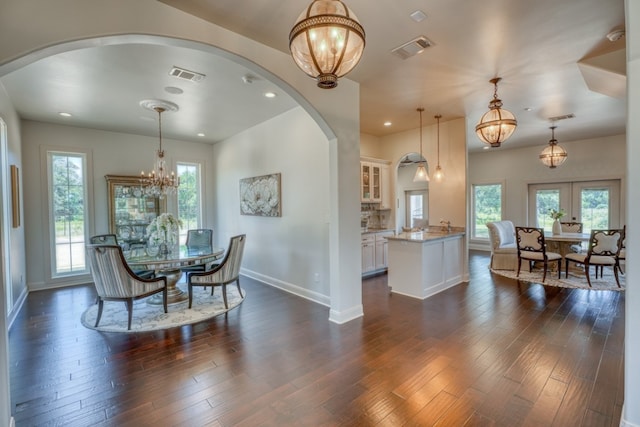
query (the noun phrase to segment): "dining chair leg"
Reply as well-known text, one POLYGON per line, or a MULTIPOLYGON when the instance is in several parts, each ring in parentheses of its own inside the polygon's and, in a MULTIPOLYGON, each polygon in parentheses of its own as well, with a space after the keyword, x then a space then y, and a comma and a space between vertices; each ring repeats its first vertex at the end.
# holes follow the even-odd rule
MULTIPOLYGON (((590 279, 590 266, 589 264, 585 264, 584 267, 587 280, 589 287, 592 287, 590 279)), ((596 275, 597 273, 597 266, 595 266, 596 268, 596 275)))
POLYGON ((163 299, 164 313, 168 313, 168 290, 166 285, 163 290, 163 299))
POLYGON ((191 283, 189 281, 188 286, 188 293, 189 301, 188 308, 190 309, 192 308, 193 292, 193 288, 191 283))
POLYGON ((132 319, 133 305, 133 298, 129 298, 126 302, 128 314, 128 328, 126 329, 130 330, 131 328, 132 319))
POLYGON ((239 277, 236 281, 237 288, 239 293, 242 299, 243 297, 244 299, 240 285, 240 282, 239 277))
POLYGON ((543 263, 543 275, 542 282, 544 283, 546 279, 547 270, 548 264, 545 258, 545 261, 543 263))
POLYGON ((99 296, 98 299, 98 311, 96 321, 94 327, 98 327, 99 322, 101 318, 103 310, 103 306, 104 302, 99 296))
POLYGON ((228 309, 227 295, 226 288, 226 284, 223 284, 222 287, 223 298, 225 307, 225 309, 228 309))
POLYGON ((618 271, 615 267, 615 264, 613 268, 615 278, 616 280, 617 285, 620 289, 621 286, 619 280, 619 275, 618 271))
POLYGON ((558 279, 562 278, 561 277, 562 263, 562 258, 561 258, 559 259, 558 260, 558 279))

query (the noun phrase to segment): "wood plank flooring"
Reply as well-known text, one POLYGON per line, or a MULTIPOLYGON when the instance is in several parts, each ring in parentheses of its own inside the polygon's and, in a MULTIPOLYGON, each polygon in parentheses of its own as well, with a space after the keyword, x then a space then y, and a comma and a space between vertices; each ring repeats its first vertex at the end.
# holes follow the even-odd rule
POLYGON ((83 286, 31 293, 9 333, 12 407, 17 426, 529 426, 619 426, 623 394, 624 292, 563 289, 521 284, 489 273, 487 253, 473 252, 470 257, 471 280, 423 301, 389 293, 385 275, 363 280, 364 317, 340 326, 329 322, 327 308, 245 278, 242 283, 248 294, 244 304, 225 315, 199 324, 157 332, 130 334, 100 333, 84 328, 79 321, 82 312, 95 301, 93 287, 83 286))

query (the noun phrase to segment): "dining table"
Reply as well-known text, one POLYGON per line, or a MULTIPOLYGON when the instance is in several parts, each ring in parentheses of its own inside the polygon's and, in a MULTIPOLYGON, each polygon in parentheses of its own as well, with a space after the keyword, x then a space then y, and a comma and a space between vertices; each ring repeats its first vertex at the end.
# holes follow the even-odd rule
MULTIPOLYGON (((223 256, 225 249, 221 248, 203 246, 196 249, 188 249, 183 246, 178 247, 176 246, 167 254, 157 254, 153 253, 146 248, 133 249, 124 253, 126 262, 131 269, 154 270, 157 276, 163 276, 167 278, 167 304, 176 304, 184 301, 188 299, 188 293, 184 292, 177 284, 182 274, 182 268, 198 265, 210 265, 223 256)), ((156 294, 147 299, 147 303, 154 305, 163 305, 162 294, 156 294)))
POLYGON ((565 232, 558 234, 554 234, 545 232, 545 240, 549 245, 549 250, 560 254, 563 258, 568 253, 572 252, 571 246, 575 245, 580 245, 584 242, 588 242, 590 238, 590 233, 583 233, 565 232))

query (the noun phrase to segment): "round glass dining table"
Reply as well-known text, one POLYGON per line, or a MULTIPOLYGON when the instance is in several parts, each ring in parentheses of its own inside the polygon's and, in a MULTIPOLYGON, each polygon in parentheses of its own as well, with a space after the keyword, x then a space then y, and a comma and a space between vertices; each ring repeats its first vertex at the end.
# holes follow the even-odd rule
MULTIPOLYGON (((128 265, 131 269, 142 270, 154 270, 157 276, 165 276, 167 279, 167 304, 176 304, 188 299, 188 294, 178 287, 177 283, 182 274, 181 268, 199 265, 208 265, 221 258, 224 253, 224 248, 207 247, 203 247, 196 249, 188 249, 184 247, 174 248, 168 255, 150 255, 144 248, 126 251, 124 255, 128 265)), ((148 304, 163 305, 162 294, 157 294, 147 299, 148 304)))

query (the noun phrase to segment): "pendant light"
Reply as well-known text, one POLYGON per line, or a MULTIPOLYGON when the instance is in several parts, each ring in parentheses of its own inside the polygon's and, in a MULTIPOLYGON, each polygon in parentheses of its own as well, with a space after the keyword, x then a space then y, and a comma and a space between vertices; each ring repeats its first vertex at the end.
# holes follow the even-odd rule
POLYGON ((494 93, 493 98, 489 104, 489 111, 484 114, 476 126, 476 133, 481 141, 493 147, 500 147, 501 143, 507 140, 513 133, 517 126, 517 122, 514 115, 510 111, 502 109, 502 101, 498 98, 497 91, 497 85, 501 78, 497 77, 490 80, 490 83, 494 84, 494 93))
POLYGON ((175 104, 167 101, 151 100, 146 100, 139 102, 142 107, 155 111, 158 115, 158 120, 159 148, 156 152, 156 156, 153 170, 147 174, 142 170, 140 180, 141 186, 145 194, 149 196, 154 196, 163 199, 166 195, 175 194, 180 184, 180 178, 172 171, 168 173, 166 162, 164 158, 164 151, 162 147, 162 113, 169 111, 177 111, 179 107, 175 104))
POLYGON ((439 115, 437 115, 433 117, 437 119, 437 165, 434 174, 434 178, 437 182, 441 182, 444 178, 444 174, 439 162, 439 126, 440 118, 443 116, 439 115))
POLYGON ((541 162, 546 166, 552 169, 563 164, 566 160, 568 156, 567 152, 564 148, 557 144, 554 133, 556 126, 551 126, 552 136, 548 146, 543 150, 539 156, 541 162))
POLYGON ((416 109, 419 112, 420 118, 420 164, 419 164, 413 179, 413 182, 427 182, 430 180, 426 169, 425 162, 422 151, 422 113, 424 110, 424 108, 420 107, 416 109))
POLYGON ((362 55, 365 44, 365 31, 351 10, 341 0, 314 0, 300 15, 289 35, 289 48, 294 61, 303 72, 316 79, 318 87, 326 89, 336 88, 339 78, 347 74, 357 65, 362 55))

